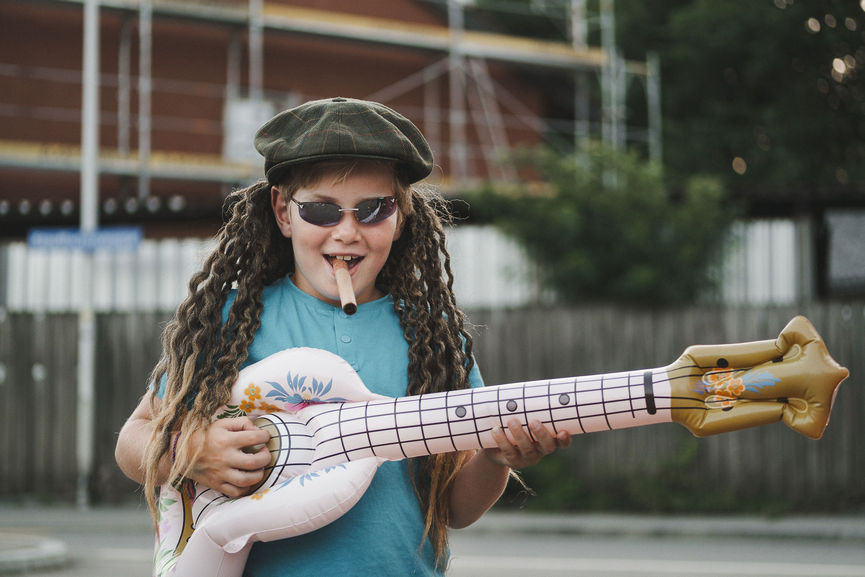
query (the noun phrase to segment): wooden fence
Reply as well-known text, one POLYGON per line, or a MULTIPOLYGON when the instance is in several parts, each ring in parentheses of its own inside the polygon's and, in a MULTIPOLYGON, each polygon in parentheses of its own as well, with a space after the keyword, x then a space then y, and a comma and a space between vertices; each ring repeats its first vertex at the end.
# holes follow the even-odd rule
MULTIPOLYGON (((807 440, 780 424, 699 440, 676 424, 594 434, 576 438, 573 446, 544 468, 535 483, 541 503, 545 494, 562 494, 543 483, 566 485, 587 499, 615 488, 625 503, 597 502, 600 506, 630 504, 662 509, 675 505, 677 499, 703 499, 707 507, 733 508, 748 501, 774 499, 811 508, 826 509, 865 503, 865 451, 859 444, 865 433, 865 301, 792 307, 716 308, 652 311, 611 308, 481 310, 469 311, 476 342, 475 354, 488 384, 562 376, 581 375, 663 366, 675 360, 688 345, 773 339, 794 314, 806 314, 818 328, 836 359, 851 370, 851 378, 841 386, 828 430, 821 441, 807 440)), ((0 498, 74 499, 76 484, 75 435, 77 316, 68 314, 0 313, 0 498)), ((162 313, 105 314, 98 316, 95 472, 90 486, 95 502, 117 502, 140 498, 138 487, 119 472, 112 458, 116 434, 142 394, 148 374, 159 354, 159 333, 169 315, 162 313)), ((577 498, 559 505, 580 507, 594 504, 577 498)))

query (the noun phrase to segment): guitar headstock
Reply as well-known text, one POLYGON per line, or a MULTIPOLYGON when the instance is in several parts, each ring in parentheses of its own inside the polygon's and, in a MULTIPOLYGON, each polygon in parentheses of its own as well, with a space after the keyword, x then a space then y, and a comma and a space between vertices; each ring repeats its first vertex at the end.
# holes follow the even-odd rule
POLYGON ((821 437, 827 425, 838 386, 850 373, 834 360, 814 327, 805 317, 796 316, 782 331, 777 339, 726 345, 699 345, 689 347, 678 360, 666 369, 671 381, 672 419, 684 425, 696 436, 707 436, 782 421, 797 432, 814 439, 821 437))

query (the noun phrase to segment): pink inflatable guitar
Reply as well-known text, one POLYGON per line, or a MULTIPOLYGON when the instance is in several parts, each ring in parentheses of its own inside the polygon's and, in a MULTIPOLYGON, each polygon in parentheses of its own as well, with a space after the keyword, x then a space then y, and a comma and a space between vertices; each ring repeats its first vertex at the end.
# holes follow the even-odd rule
POLYGON ((691 346, 670 366, 646 370, 529 382, 393 399, 371 393, 347 363, 331 353, 313 349, 287 349, 242 370, 233 389, 232 402, 220 416, 261 415, 255 423, 271 432, 272 471, 253 495, 233 500, 187 481, 178 487, 161 487, 159 533, 153 575, 240 577, 252 543, 293 537, 327 525, 350 509, 361 497, 382 461, 495 446, 490 430, 515 415, 526 427, 530 419, 539 419, 553 431, 565 430, 577 434, 675 421, 683 424, 696 436, 706 436, 780 421, 809 438, 820 438, 827 424, 838 385, 848 376, 848 371, 833 360, 819 335, 807 319, 796 316, 775 340, 716 346, 691 346))

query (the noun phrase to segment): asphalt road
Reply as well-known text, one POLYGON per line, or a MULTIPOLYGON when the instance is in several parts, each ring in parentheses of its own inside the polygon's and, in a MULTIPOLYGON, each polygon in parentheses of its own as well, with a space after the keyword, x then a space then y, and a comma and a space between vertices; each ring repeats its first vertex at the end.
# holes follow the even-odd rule
MULTIPOLYGON (((598 516, 543 516, 491 512, 473 527, 451 533, 452 562, 448 577, 589 577, 647 577, 687 575, 717 577, 865 577, 865 516, 829 518, 796 518, 783 520, 651 517, 606 515, 598 516)), ((14 546, 14 537, 36 538, 65 544, 68 555, 65 567, 34 570, 26 575, 50 577, 147 577, 150 573, 153 535, 147 512, 142 508, 77 510, 73 508, 39 507, 13 507, 0 505, 0 556, 14 546)))
POLYGON ((565 577, 660 577, 683 576, 722 577, 865 577, 865 543, 849 541, 811 541, 794 538, 715 538, 680 536, 649 537, 568 535, 480 535, 465 533, 457 536, 452 543, 453 561, 448 575, 452 577, 523 577, 532 576, 565 577))

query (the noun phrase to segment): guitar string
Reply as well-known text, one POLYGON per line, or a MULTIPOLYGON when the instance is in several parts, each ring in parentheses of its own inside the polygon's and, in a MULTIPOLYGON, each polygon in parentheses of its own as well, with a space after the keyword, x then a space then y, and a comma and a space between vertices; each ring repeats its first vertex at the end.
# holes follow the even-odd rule
MULTIPOLYGON (((577 412, 576 419, 582 433, 586 432, 583 421, 589 418, 604 416, 608 430, 613 428, 608 417, 630 412, 635 419, 637 410, 634 406, 634 399, 643 396, 631 394, 623 399, 606 399, 606 393, 618 389, 631 389, 640 386, 631 382, 636 372, 620 373, 626 377, 629 383, 621 385, 606 386, 605 380, 608 375, 599 375, 562 379, 552 379, 545 381, 533 381, 495 387, 498 399, 497 403, 501 403, 501 392, 509 387, 514 389, 519 388, 523 391, 523 415, 527 422, 530 414, 548 411, 552 414, 551 389, 554 385, 559 386, 568 383, 574 386, 573 395, 599 393, 603 396, 601 402, 577 403, 573 405, 577 412), (527 401, 542 397, 547 398, 547 409, 536 409, 529 411, 527 401), (607 411, 607 405, 627 400, 631 408, 627 411, 607 411), (598 406, 603 407, 603 412, 591 415, 579 415, 579 408, 598 406), (526 395, 525 393, 537 387, 545 387, 548 393, 541 395, 526 395), (597 382, 601 385, 596 388, 586 388, 586 386, 597 382)), ((429 447, 425 439, 437 440, 453 437, 451 426, 453 419, 447 419, 443 421, 423 422, 423 417, 430 410, 421 406, 429 395, 419 398, 416 411, 421 422, 417 424, 400 426, 396 422, 396 415, 405 413, 399 410, 400 399, 393 399, 395 423, 394 428, 385 428, 373 429, 374 432, 396 432, 398 438, 396 443, 405 458, 407 456, 403 448, 404 442, 399 437, 400 430, 408 426, 423 429, 445 424, 449 430, 449 435, 421 436, 428 453, 429 447)), ((689 397, 656 395, 655 399, 676 400, 685 402, 694 401, 699 406, 675 407, 663 407, 668 410, 708 410, 701 399, 689 397)), ((482 389, 469 389, 436 394, 446 399, 445 411, 449 414, 449 408, 465 405, 450 404, 451 400, 466 395, 473 397, 482 389)), ((686 373, 659 380, 655 383, 663 383, 685 378, 699 377, 701 374, 686 373)), ((476 435, 480 444, 480 434, 489 430, 478 426, 478 420, 473 414, 477 411, 472 411, 473 435, 476 435)), ((662 374, 705 368, 697 364, 678 367, 669 371, 662 370, 662 374)), ((375 456, 375 450, 379 445, 372 442, 370 429, 366 429, 368 448, 375 456)), ((348 455, 351 451, 356 453, 358 449, 350 450, 343 445, 343 451, 331 454, 323 458, 331 458, 340 454, 348 455)), ((717 371, 721 374, 750 369, 744 368, 717 371)), ((555 419, 549 418, 541 421, 555 426, 555 419)), ((379 400, 364 404, 366 411, 371 403, 379 403, 379 400)), ((489 404, 489 401, 480 401, 481 405, 489 404)), ((343 405, 339 403, 339 412, 343 409, 343 405)), ((327 413, 326 411, 316 415, 316 417, 327 413)), ((368 416, 359 418, 368 421, 368 416)), ((464 432, 457 436, 466 436, 464 432)), ((456 451, 456 445, 452 442, 452 445, 456 451)))
MULTIPOLYGON (((609 421, 609 417, 629 412, 635 419, 637 410, 633 405, 634 399, 645 395, 630 395, 624 398, 616 399, 607 399, 605 393, 618 389, 632 389, 640 386, 630 381, 639 371, 620 374, 627 376, 628 384, 609 386, 605 384, 606 375, 598 375, 586 377, 570 378, 571 383, 579 386, 573 391, 575 395, 601 392, 604 398, 601 402, 583 403, 577 403, 573 405, 578 413, 580 407, 602 406, 604 412, 591 415, 578 415, 576 420, 582 432, 586 432, 583 421, 590 418, 603 416, 607 423, 607 428, 612 430, 613 426, 609 421), (608 411, 606 406, 626 401, 632 406, 629 410, 617 411, 608 411), (600 380, 601 388, 587 389, 586 385, 600 380)), ((447 419, 442 421, 414 423, 396 428, 416 428, 423 431, 422 440, 429 455, 428 440, 452 439, 455 435, 442 435, 428 434, 426 429, 440 425, 447 425, 449 429, 453 419, 447 419)), ((495 404, 500 405, 501 401, 501 391, 510 387, 515 389, 520 388, 524 393, 533 388, 544 386, 549 390, 552 385, 562 385, 568 381, 560 379, 544 381, 535 381, 495 387, 498 400, 495 404)), ((694 410, 710 410, 701 398, 675 396, 655 395, 656 399, 661 400, 691 402, 697 403, 699 406, 672 406, 660 407, 669 411, 694 410)), ((451 405, 449 401, 455 397, 468 395, 473 397, 485 389, 472 389, 433 394, 447 399, 445 410, 455 405, 451 405)), ((530 411, 532 415, 548 409, 534 409, 528 411, 526 401, 534 398, 546 397, 549 411, 550 399, 549 393, 545 395, 523 396, 524 406, 523 415, 527 418, 530 411)), ((655 382, 665 383, 681 379, 688 379, 702 376, 703 372, 695 374, 689 372, 668 377, 655 382)), ((686 365, 668 370, 661 368, 661 374, 679 373, 693 369, 703 369, 701 365, 686 365)), ((422 413, 441 407, 421 407, 424 401, 431 400, 434 395, 424 395, 418 402, 418 410, 422 413)), ((477 435, 480 445, 480 434, 490 430, 478 426, 478 419, 474 416, 474 412, 471 420, 475 425, 473 435, 477 435)), ((719 371, 721 374, 750 369, 743 366, 735 369, 719 371)), ((333 458, 347 453, 339 452, 320 457, 322 459, 333 458)), ((490 403, 489 400, 477 402, 472 399, 469 404, 474 405, 484 405, 490 403)), ((547 421, 543 419, 544 424, 553 424, 554 420, 547 421)), ((399 442, 400 449, 404 455, 403 443, 399 442)), ((351 452, 358 452, 368 448, 358 448, 351 452)), ((461 433, 456 437, 465 437, 468 433, 461 433)), ((388 429, 375 429, 380 432, 388 432, 388 429)), ((464 417, 458 422, 468 422, 464 417)), ((384 445, 392 445, 391 442, 384 445)))
MULTIPOLYGON (((591 384, 598 379, 594 377, 572 379, 554 379, 546 381, 535 381, 495 387, 498 398, 496 405, 501 403, 501 391, 509 388, 520 388, 523 392, 542 387, 548 391, 543 394, 522 396, 524 407, 528 405, 526 401, 541 398, 551 399, 551 386, 567 384, 578 385, 573 392, 575 395, 608 392, 622 389, 629 390, 640 387, 631 381, 636 372, 626 373, 628 383, 610 386, 601 377, 599 387, 590 389, 580 385, 591 384)), ((397 424, 392 428, 371 429, 375 432, 382 432, 392 430, 399 430, 406 427, 423 427, 453 423, 453 419, 430 422, 422 422, 422 417, 431 410, 446 410, 453 408, 466 406, 461 404, 451 404, 450 400, 463 396, 481 396, 486 389, 479 388, 455 391, 420 396, 411 400, 418 407, 407 412, 416 413, 421 417, 421 422, 401 426, 397 424), (440 399, 446 399, 444 407, 434 406, 420 406, 440 399)), ((577 406, 585 407, 598 406, 605 407, 610 404, 627 401, 632 409, 628 411, 616 411, 577 417, 582 420, 591 417, 616 415, 625 412, 635 413, 637 409, 633 405, 634 399, 643 396, 638 394, 616 399, 607 399, 605 394, 600 402, 578 403, 577 406)), ((408 414, 399 408, 400 402, 405 402, 405 398, 386 401, 394 405, 394 409, 390 414, 408 414)), ((660 383, 699 376, 692 374, 685 374, 654 382, 660 383)), ((698 402, 703 400, 687 397, 676 397, 656 396, 662 399, 692 400, 698 402)), ((476 402, 473 398, 467 403, 473 405, 489 405, 489 399, 476 402)), ((350 421, 358 419, 369 421, 369 415, 361 417, 340 418, 340 421, 350 421)), ((380 400, 357 405, 363 406, 366 413, 368 406, 380 404, 380 400)), ((549 402, 547 409, 532 409, 532 414, 552 409, 549 402)), ((313 419, 326 415, 329 411, 322 411, 313 416, 313 419)), ((333 408, 340 412, 345 408, 343 403, 333 408)), ((336 425, 338 423, 327 423, 321 429, 336 425)), ((683 367, 675 370, 683 370, 694 367, 683 367)), ((528 409, 524 409, 524 415, 528 415, 528 409)), ((305 424, 310 426, 312 419, 305 424)), ((678 407, 664 407, 669 409, 678 407)))
MULTIPOLYGON (((494 402, 488 399, 478 401, 473 398, 483 393, 484 389, 477 389, 454 391, 447 393, 438 393, 433 395, 425 395, 418 399, 413 399, 421 413, 436 410, 442 410, 441 406, 437 405, 433 406, 421 407, 425 400, 431 402, 447 399, 448 406, 450 399, 460 396, 471 396, 472 400, 466 403, 476 407, 491 404, 501 405, 501 391, 509 387, 505 386, 495 387, 498 400, 494 402)), ((625 402, 632 403, 634 394, 627 397, 613 400, 607 399, 600 402, 584 403, 578 403, 574 406, 586 408, 592 406, 601 406, 605 412, 578 417, 581 429, 585 432, 581 422, 591 417, 605 417, 609 429, 613 427, 609 424, 609 416, 619 415, 625 413, 631 413, 634 417, 635 411, 630 408, 622 411, 607 411, 607 405, 625 402)), ((439 440, 448 438, 448 435, 437 435, 428 431, 434 426, 445 425, 454 422, 453 418, 439 421, 414 423, 397 428, 415 428, 425 432, 422 438, 428 453, 429 449, 427 440, 439 440)), ((567 380, 534 381, 529 383, 519 383, 511 387, 520 386, 524 392, 541 387, 550 388, 553 384, 560 385, 564 384, 579 385, 585 385, 587 382, 572 378, 567 380)), ((625 385, 619 385, 588 389, 584 387, 573 389, 574 395, 596 393, 603 390, 610 391, 617 389, 632 389, 638 386, 630 383, 625 385)), ((524 415, 547 411, 543 408, 528 410, 526 400, 547 397, 549 406, 549 393, 540 395, 524 395, 524 415)), ((490 428, 482 428, 477 426, 477 418, 472 418, 475 425, 473 435, 488 431, 490 428)), ((320 456, 319 459, 327 459, 347 454, 341 451, 320 456)), ((417 410, 413 407, 409 412, 397 409, 395 410, 401 414, 413 413, 417 410)), ((373 428, 377 432, 389 432, 390 428, 373 428)), ((364 447, 352 450, 352 452, 362 452, 370 448, 364 447)), ((364 417, 345 417, 349 419, 361 419, 364 417)), ((589 378, 589 382, 597 381, 597 378, 589 378)), ((334 424, 323 425, 322 430, 334 424)), ((457 436, 465 437, 469 433, 463 433, 457 436)), ((370 401, 372 405, 380 401, 370 401)), ((468 421, 464 418, 460 422, 468 421)), ((388 443, 384 445, 391 445, 394 443, 388 443)), ((478 411, 473 411, 473 416, 478 411)), ((401 448, 404 443, 400 443, 401 448)), ((548 424, 546 420, 543 421, 548 424)))
MULTIPOLYGON (((541 421, 552 426, 557 433, 556 421, 575 420, 583 434, 587 432, 582 422, 587 419, 603 416, 609 430, 613 429, 609 417, 629 413, 635 419, 637 410, 634 406, 634 399, 644 395, 629 394, 626 398, 607 400, 606 393, 618 389, 625 389, 630 391, 640 386, 632 383, 631 379, 637 371, 616 374, 626 376, 628 384, 609 386, 605 386, 606 374, 519 383, 494 387, 496 391, 496 405, 501 406, 501 391, 519 388, 522 392, 523 422, 528 423, 530 414, 548 412, 551 419, 541 421), (552 387, 564 385, 568 383, 573 385, 574 404, 558 408, 574 407, 576 419, 553 419, 552 387), (601 393, 601 402, 578 403, 578 394, 590 394, 601 393), (547 409, 528 409, 529 401, 537 399, 545 396, 547 403, 547 409), (630 408, 622 411, 608 411, 606 405, 627 401, 630 408), (603 413, 592 415, 580 415, 580 409, 599 405, 602 409, 603 413), (526 395, 529 390, 538 387, 546 387, 546 395, 526 395), (599 380, 599 387, 591 389, 585 387, 599 380)), ((311 466, 317 462, 339 456, 351 460, 351 454, 368 448, 349 450, 345 447, 344 435, 338 435, 343 451, 332 454, 318 457, 311 462, 297 462, 298 452, 305 451, 315 453, 313 448, 291 447, 291 438, 312 437, 299 431, 290 432, 291 426, 279 417, 280 424, 272 423, 280 440, 280 447, 275 450, 279 453, 273 465, 266 467, 265 482, 263 486, 271 479, 275 479, 269 486, 276 484, 288 465, 288 454, 291 453, 292 466, 311 466), (272 474, 278 465, 279 475, 272 474), (288 450, 282 451, 284 442, 288 450)), ((461 419, 460 422, 473 422, 473 433, 461 433, 454 436, 451 424, 453 419, 423 423, 423 416, 430 410, 423 407, 425 397, 444 397, 445 402, 444 413, 449 416, 451 408, 465 407, 465 405, 450 404, 450 400, 465 396, 471 397, 470 406, 475 407, 474 397, 485 389, 479 388, 420 396, 416 407, 418 425, 409 425, 423 430, 435 426, 447 424, 448 435, 420 436, 426 450, 430 454, 428 440, 449 439, 452 447, 457 450, 454 438, 475 435, 480 446, 482 433, 490 429, 478 427, 477 411, 471 410, 471 419, 461 419)), ((701 377, 707 369, 713 369, 717 367, 692 364, 668 370, 664 368, 651 370, 654 377, 657 370, 667 377, 654 382, 654 384, 670 383, 677 380, 701 377), (695 374, 690 372, 670 377, 670 373, 679 373, 696 369, 701 372, 695 374)), ((670 406, 661 408, 671 411, 701 410, 706 411, 710 410, 700 397, 654 395, 655 399, 671 401, 670 406), (696 406, 673 406, 672 401, 693 402, 696 406)), ((194 526, 207 510, 230 499, 226 496, 211 489, 206 489, 196 495, 193 501, 193 510, 204 500, 204 504, 195 515, 194 526), (213 499, 206 501, 211 493, 218 493, 213 499)), ((398 426, 397 415, 404 413, 398 409, 401 399, 393 398, 393 405, 394 427, 374 430, 365 429, 369 449, 375 457, 376 444, 372 442, 371 432, 395 432, 397 439, 396 444, 405 459, 404 441, 400 438, 400 430, 406 427, 398 426)), ((754 367, 738 367, 712 371, 718 374, 730 374, 736 372, 752 370, 754 367)), ((369 407, 373 404, 381 404, 380 400, 363 403, 365 416, 352 418, 369 421, 369 407)), ((315 415, 305 423, 307 428, 316 417, 323 416, 332 411, 323 411, 315 415)), ((340 416, 343 411, 345 403, 339 403, 335 408, 340 416)), ((338 416, 336 425, 341 432, 341 420, 338 416)), ((490 404, 489 400, 479 402, 482 405, 490 404)), ((504 425, 503 420, 499 411, 500 425, 504 425)))

